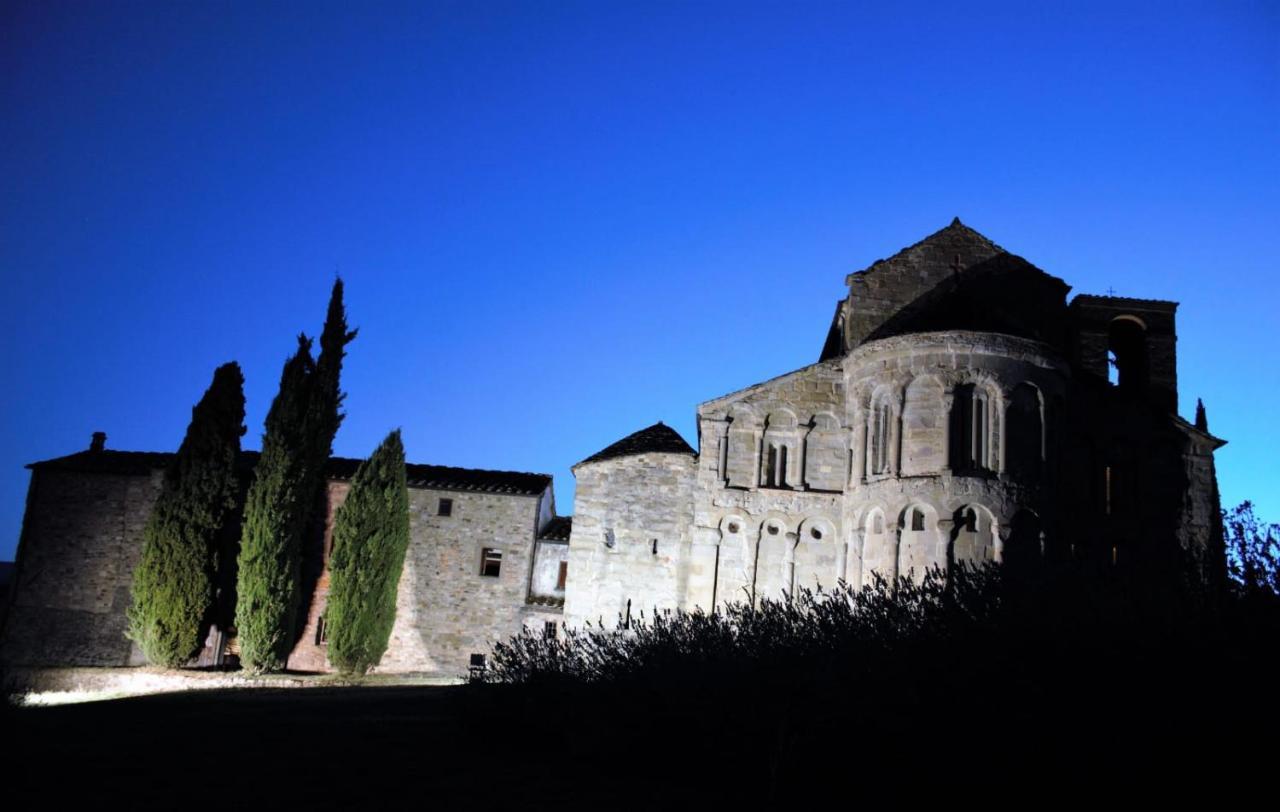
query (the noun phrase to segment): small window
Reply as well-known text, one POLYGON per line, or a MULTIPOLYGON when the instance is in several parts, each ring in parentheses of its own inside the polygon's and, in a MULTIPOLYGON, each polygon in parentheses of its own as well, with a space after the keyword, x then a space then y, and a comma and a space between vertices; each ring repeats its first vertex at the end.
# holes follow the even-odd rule
POLYGON ((544 623, 544 638, 553 640, 557 638, 558 627, 556 622, 552 621, 548 621, 544 623))
POLYGON ((453 501, 451 498, 441 498, 438 503, 438 508, 437 515, 440 516, 447 517, 452 515, 453 501))
POLYGON ((728 532, 731 534, 737 534, 740 529, 739 525, 735 522, 728 523, 728 532))
POLYGON ((653 555, 657 555, 658 551, 658 539, 654 538, 651 542, 652 547, 651 552, 653 555))
POLYGON ((815 527, 811 529, 811 535, 814 540, 821 540, 823 536, 822 532, 819 528, 815 527))
POLYGON ((568 561, 563 561, 559 563, 559 569, 556 586, 556 590, 564 590, 567 579, 568 561))
POLYGON ((316 637, 316 643, 319 645, 326 645, 328 641, 327 637, 328 633, 327 623, 325 615, 322 614, 318 619, 316 637))
POLYGON ((484 548, 482 556, 481 576, 498 577, 500 572, 502 556, 502 551, 491 548, 484 548))
POLYGON ((923 512, 918 508, 912 509, 911 518, 911 531, 923 531, 925 528, 925 518, 923 512))
POLYGON ((970 508, 963 513, 962 526, 964 531, 969 532, 977 532, 977 512, 970 508))

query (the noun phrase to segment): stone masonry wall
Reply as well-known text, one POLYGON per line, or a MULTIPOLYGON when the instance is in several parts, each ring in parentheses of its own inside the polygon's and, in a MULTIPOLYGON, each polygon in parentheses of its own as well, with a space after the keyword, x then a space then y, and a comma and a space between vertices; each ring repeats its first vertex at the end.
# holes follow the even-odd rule
POLYGON ((378 672, 438 671, 465 674, 471 653, 488 653, 493 644, 520 632, 526 615, 541 612, 526 603, 541 499, 550 498, 545 492, 541 497, 427 490, 410 490, 411 536, 397 601, 397 615, 389 647, 378 672), (497 577, 480 574, 484 549, 501 551, 501 563, 497 577), (441 497, 453 499, 451 516, 438 515, 441 497))
POLYGON ((133 570, 141 554, 142 530, 161 487, 163 472, 140 476, 44 471, 33 473, 11 610, 0 646, 0 660, 9 665, 36 666, 69 664, 107 666, 138 664, 140 655, 124 636, 133 570))
POLYGON ((565 607, 565 622, 578 627, 588 620, 610 626, 626 621, 628 604, 633 617, 684 606, 691 563, 689 559, 692 490, 697 460, 690 454, 653 453, 582 464, 576 468, 575 513, 569 547, 569 587, 565 607))
MULTIPOLYGON (((34 470, 11 609, 0 644, 0 662, 14 666, 118 666, 143 664, 140 654, 124 636, 133 570, 141 554, 142 530, 161 486, 163 471, 134 475, 34 470)), ((536 626, 559 617, 558 608, 527 604, 531 563, 541 503, 550 499, 550 490, 539 496, 410 489, 411 536, 397 601, 397 618, 381 671, 465 673, 470 653, 487 653, 492 643, 518 633, 526 623, 536 626), (498 577, 481 576, 481 553, 486 547, 503 552, 498 577), (438 516, 441 496, 453 500, 452 516, 438 516)), ((328 594, 328 568, 321 570, 307 609, 307 622, 288 663, 291 669, 317 672, 330 670, 318 633, 328 594)), ((334 515, 344 500, 350 484, 332 480, 323 551, 327 562, 334 515)))

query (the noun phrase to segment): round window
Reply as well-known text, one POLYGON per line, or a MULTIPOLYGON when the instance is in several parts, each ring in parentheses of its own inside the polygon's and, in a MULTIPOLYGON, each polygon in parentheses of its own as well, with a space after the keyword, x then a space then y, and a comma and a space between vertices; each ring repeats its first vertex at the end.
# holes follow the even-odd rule
POLYGON ((821 530, 815 527, 811 529, 811 533, 812 537, 816 540, 820 540, 823 535, 821 530))
POLYGON ((767 528, 769 535, 777 535, 780 529, 775 525, 771 525, 767 528))
POLYGON ((740 529, 739 525, 735 522, 730 522, 727 527, 729 533, 734 534, 738 533, 740 529))

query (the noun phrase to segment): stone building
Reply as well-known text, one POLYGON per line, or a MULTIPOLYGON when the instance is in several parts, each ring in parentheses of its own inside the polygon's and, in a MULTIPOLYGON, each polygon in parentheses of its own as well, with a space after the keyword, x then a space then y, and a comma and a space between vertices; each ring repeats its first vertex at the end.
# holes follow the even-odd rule
MULTIPOLYGON (((551 476, 547 475, 408 464, 411 535, 399 588, 396 620, 381 671, 466 673, 470 654, 487 652, 493 640, 505 639, 527 625, 540 630, 559 622, 565 592, 566 520, 555 516, 551 476)), ((141 555, 143 526, 159 491, 170 454, 108 450, 100 433, 89 450, 28 466, 32 471, 10 612, 0 636, 0 664, 17 668, 142 665, 141 653, 124 635, 133 569, 141 555)), ((359 460, 331 458, 324 537, 312 539, 305 582, 307 619, 287 664, 292 671, 328 671, 323 617, 328 593, 327 563, 334 515, 346 496, 359 460)), ((220 606, 200 661, 212 666, 236 643, 217 634, 232 623, 233 607, 220 606)), ((258 453, 244 452, 240 458, 241 485, 246 486, 258 453)))
MULTIPOLYGON (((553 635, 562 623, 626 624, 643 613, 781 596, 803 587, 909 577, 967 562, 999 562, 1008 567, 1048 566, 1071 558, 1167 578, 1221 579, 1224 566, 1213 453, 1224 442, 1210 434, 1202 411, 1192 424, 1177 415, 1175 302, 1081 295, 1067 302, 1069 286, 957 221, 916 244, 849 276, 816 363, 699 405, 697 450, 661 422, 633 434, 575 465, 575 517, 556 517, 550 476, 410 465, 411 536, 390 648, 379 670, 463 672, 471 656, 525 627, 553 635)), ((0 634, 0 660, 9 666, 124 665, 139 662, 123 632, 131 569, 140 552, 140 531, 170 455, 109 451, 97 437, 90 451, 31 465, 32 477, 8 620, 0 634)), ((298 670, 324 671, 327 533, 315 542, 307 620, 289 664, 298 670)), ((357 462, 334 458, 330 469, 329 526, 357 462)), ((204 659, 216 662, 224 642, 213 632, 204 659)), ((251 472, 255 454, 244 454, 244 471, 251 472)))
POLYGON ((909 577, 964 562, 1000 562, 1013 568, 1075 557, 1168 579, 1189 571, 1199 578, 1221 579, 1224 565, 1213 452, 1224 443, 1210 434, 1202 412, 1194 425, 1177 416, 1175 302, 1081 295, 1067 303, 1069 286, 957 221, 916 244, 847 277, 848 295, 838 303, 817 363, 703 403, 697 408, 698 451, 659 423, 579 463, 565 611, 567 622, 625 623, 637 613, 780 597, 799 588, 909 577))

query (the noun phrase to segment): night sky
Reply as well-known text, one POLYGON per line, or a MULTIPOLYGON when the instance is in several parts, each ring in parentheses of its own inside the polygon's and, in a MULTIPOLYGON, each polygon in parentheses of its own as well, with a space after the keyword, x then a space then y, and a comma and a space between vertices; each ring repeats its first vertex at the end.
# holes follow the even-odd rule
POLYGON ((259 447, 262 421, 297 332, 318 333, 334 274, 345 278, 350 322, 361 329, 343 370, 348 412, 335 453, 366 457, 390 428, 402 427, 410 461, 553 473, 561 513, 572 511, 572 464, 631 432, 663 419, 696 445, 695 404, 817 361, 845 275, 920 239, 956 217, 1082 292, 1178 300, 1181 414, 1204 397, 1212 430, 1231 443, 1217 454, 1224 505, 1253 498, 1263 516, 1280 521, 1278 296, 1280 267, 1280 7, 1273 3, 1034 4, 738 3, 341 3, 4 3, 0 8, 0 301, 3 377, 11 389, 0 422, 0 560, 14 556, 31 462, 87 449, 92 431, 107 431, 109 449, 175 450, 216 365, 237 359, 247 376, 247 448, 259 447))

